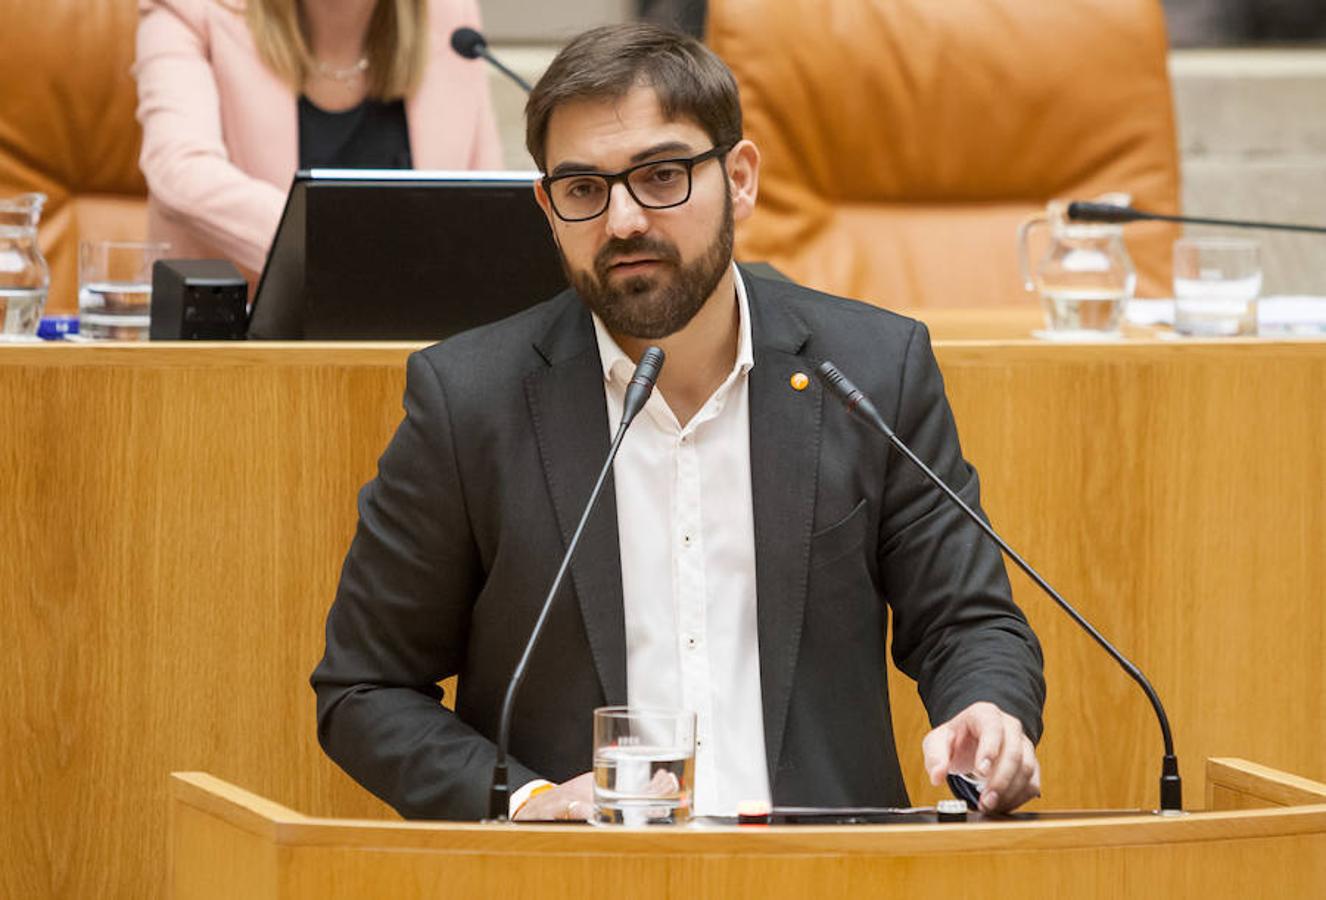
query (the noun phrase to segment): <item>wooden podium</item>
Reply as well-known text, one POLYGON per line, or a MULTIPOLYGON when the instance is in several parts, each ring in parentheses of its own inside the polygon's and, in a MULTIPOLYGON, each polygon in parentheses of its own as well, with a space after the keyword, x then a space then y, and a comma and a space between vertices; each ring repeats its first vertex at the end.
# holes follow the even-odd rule
POLYGON ((1016 896, 1021 898, 1322 896, 1326 891, 1326 786, 1240 760, 1210 760, 1207 765, 1207 811, 1170 816, 1146 815, 924 825, 751 827, 607 830, 575 825, 489 825, 310 818, 200 772, 171 775, 170 826, 170 888, 175 900, 246 897, 261 900, 364 898, 576 897, 685 898, 925 897, 1016 896))
MULTIPOLYGON (((322 654, 325 618, 356 521, 355 497, 401 418, 405 358, 418 344, 0 344, 0 622, 11 649, 0 656, 0 806, 0 898, 164 898, 168 773, 203 770, 313 815, 383 820, 391 812, 337 769, 318 746, 308 676, 322 654)), ((1316 738, 1326 717, 1326 553, 1326 340, 1121 341, 1073 346, 1017 339, 1029 322, 926 314, 936 336, 1010 339, 938 341, 935 347, 968 457, 980 471, 985 510, 1009 541, 1146 671, 1167 704, 1191 806, 1202 806, 1203 759, 1235 755, 1326 782, 1326 744, 1316 738)), ((1137 807, 1154 804, 1160 751, 1155 720, 1136 686, 1019 572, 1013 590, 1043 642, 1049 687, 1041 758, 1046 809, 1137 807)), ((912 682, 889 676, 896 741, 914 802, 935 802, 918 747, 928 725, 912 682)), ((837 884, 827 862, 819 881, 837 884)))

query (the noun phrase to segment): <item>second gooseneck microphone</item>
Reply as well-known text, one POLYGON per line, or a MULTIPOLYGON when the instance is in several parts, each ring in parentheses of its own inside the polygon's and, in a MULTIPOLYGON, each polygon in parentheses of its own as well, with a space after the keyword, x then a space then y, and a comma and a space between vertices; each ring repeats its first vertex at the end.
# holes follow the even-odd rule
POLYGON ((1160 792, 1160 810, 1175 813, 1182 811, 1182 787, 1168 719, 1157 693, 1141 671, 1130 661, 1065 600, 1026 562, 945 482, 911 451, 887 424, 866 395, 852 384, 832 363, 826 360, 815 370, 827 391, 841 401, 851 414, 879 432, 976 525, 1026 574, 1108 653, 1143 689, 1151 703, 1159 720, 1164 746, 1160 792))
POLYGON ((527 95, 533 89, 523 78, 501 62, 489 51, 486 40, 482 34, 473 28, 461 27, 453 31, 450 42, 452 49, 459 55, 467 59, 483 58, 517 84, 527 95))
POLYGON ((511 790, 507 760, 510 737, 510 728, 515 698, 525 676, 531 656, 547 620, 550 609, 566 574, 587 522, 598 500, 628 427, 644 406, 652 392, 665 360, 665 353, 655 345, 645 350, 626 388, 622 416, 606 458, 548 592, 521 656, 513 672, 501 709, 493 775, 489 796, 489 819, 501 821, 508 817, 511 790))
POLYGON ((1326 234, 1326 227, 1300 224, 1174 215, 1150 212, 1128 206, 1082 201, 1073 201, 1068 204, 1067 211, 1069 219, 1078 222, 1125 223, 1136 221, 1161 221, 1177 223, 1274 230, 1303 233, 1326 234))

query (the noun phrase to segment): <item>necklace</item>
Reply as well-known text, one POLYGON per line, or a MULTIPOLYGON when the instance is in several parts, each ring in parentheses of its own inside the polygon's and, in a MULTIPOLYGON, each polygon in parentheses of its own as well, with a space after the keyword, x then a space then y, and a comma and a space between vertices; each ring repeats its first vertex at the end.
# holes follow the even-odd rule
POLYGON ((337 82, 346 83, 360 78, 370 65, 366 55, 347 67, 334 67, 320 61, 315 61, 315 71, 317 75, 337 82))

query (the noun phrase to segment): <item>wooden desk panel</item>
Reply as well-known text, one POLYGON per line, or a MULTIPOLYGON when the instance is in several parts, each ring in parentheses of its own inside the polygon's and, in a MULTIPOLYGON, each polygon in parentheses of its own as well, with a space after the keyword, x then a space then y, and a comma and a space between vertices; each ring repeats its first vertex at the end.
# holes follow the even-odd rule
POLYGON ((308 817, 203 773, 174 773, 171 779, 172 883, 180 900, 229 900, 236 895, 236 871, 246 877, 244 896, 289 900, 346 898, 519 897, 575 898, 624 895, 634 898, 745 898, 991 896, 1006 892, 1020 898, 1213 897, 1317 897, 1326 887, 1326 786, 1239 760, 1210 761, 1214 778, 1237 785, 1242 798, 1278 795, 1290 785, 1298 798, 1286 808, 1191 813, 1180 816, 1133 815, 951 824, 908 823, 883 826, 720 827, 660 829, 603 829, 561 825, 496 825, 333 820, 308 817))
POLYGON ((22 863, 0 866, 0 897, 159 896, 164 883, 161 773, 203 759, 234 777, 247 776, 275 796, 304 798, 312 807, 374 817, 391 813, 319 757, 308 676, 320 655, 322 623, 355 522, 355 496, 399 418, 405 350, 320 353, 314 348, 104 348, 73 346, 0 350, 0 471, 7 473, 0 501, 0 584, 6 585, 0 625, 19 650, 2 656, 0 681, 6 711, 0 734, 2 768, 7 810, 3 859, 22 863))
MULTIPOLYGON (((154 896, 163 889, 165 772, 200 768, 314 815, 380 817, 390 814, 325 760, 316 744, 308 676, 321 653, 323 620, 355 521, 354 498, 399 418, 405 345, 155 345, 138 347, 44 346, 0 348, 0 623, 12 649, 1 656, 0 788, 9 815, 0 842, 0 896, 154 896)), ((1326 750, 1314 739, 1326 717, 1326 604, 1326 446, 1326 343, 1251 342, 1061 346, 1016 342, 941 345, 938 349, 968 456, 981 470, 989 515, 1015 546, 1150 674, 1170 710, 1192 805, 1201 804, 1201 758, 1236 754, 1312 778, 1326 778, 1326 750)), ((1050 696, 1042 755, 1048 806, 1154 805, 1160 753, 1158 732, 1137 689, 1019 576, 1015 587, 1046 648, 1050 696)), ((894 681, 901 753, 918 799, 936 795, 922 781, 917 744, 925 726, 911 685, 894 681)))

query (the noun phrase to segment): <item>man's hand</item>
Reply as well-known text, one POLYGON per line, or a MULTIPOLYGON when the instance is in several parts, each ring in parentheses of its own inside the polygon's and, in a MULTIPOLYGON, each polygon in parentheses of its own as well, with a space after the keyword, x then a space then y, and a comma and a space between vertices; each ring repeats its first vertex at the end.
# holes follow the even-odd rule
POLYGON ((1007 812, 1040 795, 1040 769, 1033 744, 1025 735, 1020 721, 988 702, 976 702, 927 734, 922 743, 925 767, 933 785, 939 785, 948 773, 969 773, 986 784, 980 795, 980 810, 987 812, 1007 812))
POLYGON ((593 812, 592 799, 593 772, 586 772, 529 799, 515 814, 514 819, 525 821, 577 820, 588 820, 593 812))

